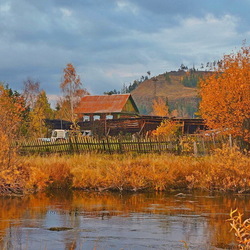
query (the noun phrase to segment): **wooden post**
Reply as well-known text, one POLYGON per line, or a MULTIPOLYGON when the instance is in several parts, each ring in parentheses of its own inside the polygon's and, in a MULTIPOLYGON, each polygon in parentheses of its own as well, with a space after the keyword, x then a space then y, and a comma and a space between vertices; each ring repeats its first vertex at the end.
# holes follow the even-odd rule
POLYGON ((151 138, 149 138, 150 148, 151 151, 153 151, 153 148, 151 138))
POLYGON ((229 146, 232 150, 233 144, 232 139, 232 135, 230 133, 229 136, 229 146))
POLYGON ((87 136, 85 139, 87 146, 88 151, 90 152, 91 151, 90 148, 89 142, 87 136))
POLYGON ((103 138, 102 142, 103 146, 103 152, 106 152, 105 142, 103 138))
POLYGON ((198 150, 196 141, 195 140, 193 144, 194 150, 194 155, 197 156, 198 154, 198 150))
POLYGON ((118 139, 119 149, 120 153, 123 153, 123 149, 122 144, 120 136, 118 139))
POLYGON ((181 144, 179 136, 176 141, 177 153, 179 156, 181 153, 181 145, 179 144, 181 144))
POLYGON ((203 151, 205 155, 206 153, 205 141, 203 137, 202 136, 202 139, 203 151))
POLYGON ((213 132, 212 135, 212 136, 214 148, 214 150, 216 146, 215 141, 215 137, 213 132))
POLYGON ((108 137, 106 137, 107 144, 109 153, 110 155, 111 153, 110 143, 108 137))
POLYGON ((138 153, 141 153, 142 149, 141 151, 141 147, 140 138, 137 139, 138 147, 138 153))
POLYGON ((74 151, 73 144, 70 136, 69 138, 69 148, 71 153, 75 152, 74 151))
POLYGON ((75 147, 76 145, 75 149, 77 150, 74 150, 78 153, 79 153, 79 149, 78 144, 77 135, 74 136, 75 142, 75 147))

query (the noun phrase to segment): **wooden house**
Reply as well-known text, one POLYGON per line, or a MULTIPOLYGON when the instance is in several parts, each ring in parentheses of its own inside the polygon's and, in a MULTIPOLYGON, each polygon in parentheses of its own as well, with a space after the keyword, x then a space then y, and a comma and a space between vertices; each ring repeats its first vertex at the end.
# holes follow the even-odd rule
POLYGON ((129 94, 120 94, 118 95, 102 95, 94 96, 88 95, 83 97, 75 111, 76 114, 78 115, 79 121, 88 121, 105 120, 112 119, 129 118, 138 116, 139 111, 131 95, 129 94))
POLYGON ((122 132, 123 128, 122 121, 135 118, 139 116, 139 111, 131 95, 129 94, 121 94, 117 95, 103 95, 93 96, 89 95, 82 98, 78 106, 75 111, 78 117, 78 123, 80 126, 82 131, 91 131, 91 134, 107 135, 112 133, 110 125, 110 122, 117 121, 118 123, 118 130, 122 132))

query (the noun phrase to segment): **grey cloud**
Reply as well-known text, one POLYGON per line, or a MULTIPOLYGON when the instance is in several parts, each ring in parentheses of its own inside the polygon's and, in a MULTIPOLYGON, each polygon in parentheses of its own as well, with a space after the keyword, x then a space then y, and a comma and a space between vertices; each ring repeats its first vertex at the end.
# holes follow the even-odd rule
POLYGON ((76 0, 72 1, 60 0, 46 0, 42 1, 26 0, 3 0, 0 4, 0 70, 1 80, 8 81, 15 89, 20 89, 22 83, 28 76, 41 81, 42 86, 50 95, 59 93, 59 85, 62 75, 63 68, 70 62, 74 64, 83 81, 91 92, 100 94, 107 90, 115 88, 119 90, 124 82, 128 83, 138 78, 149 70, 154 74, 162 73, 168 70, 175 70, 182 62, 197 63, 201 60, 207 61, 228 51, 234 46, 239 45, 244 38, 249 38, 248 29, 250 20, 247 11, 250 3, 245 0, 240 4, 236 1, 228 0, 215 1, 181 0, 176 1, 168 0, 105 0, 76 0), (212 15, 217 23, 217 27, 205 20, 207 15, 212 15), (1 12, 3 4, 12 6, 1 12), (230 17, 225 21, 226 15, 230 17))

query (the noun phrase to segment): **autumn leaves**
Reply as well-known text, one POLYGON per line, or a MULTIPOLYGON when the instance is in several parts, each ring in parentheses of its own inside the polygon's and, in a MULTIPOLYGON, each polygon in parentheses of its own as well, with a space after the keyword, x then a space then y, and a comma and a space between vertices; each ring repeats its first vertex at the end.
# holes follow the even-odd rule
POLYGON ((211 128, 221 130, 221 132, 241 137, 246 141, 250 142, 250 126, 244 125, 250 118, 250 47, 242 47, 238 53, 234 54, 225 55, 220 65, 215 70, 213 74, 205 79, 200 81, 200 94, 201 98, 200 109, 203 118, 207 121, 207 125, 211 128))
MULTIPOLYGON (((200 78, 198 85, 200 86, 199 93, 201 98, 200 105, 200 114, 210 128, 216 130, 221 133, 230 134, 235 137, 237 137, 249 143, 250 141, 250 47, 242 47, 240 51, 224 56, 223 60, 215 67, 213 71, 204 78, 200 78)), ((153 102, 153 114, 160 116, 168 116, 169 114, 167 103, 162 99, 160 98, 153 102)), ((162 132, 167 124, 164 122, 158 130, 162 132)), ((168 123, 168 128, 165 133, 169 133, 169 125, 168 123)))

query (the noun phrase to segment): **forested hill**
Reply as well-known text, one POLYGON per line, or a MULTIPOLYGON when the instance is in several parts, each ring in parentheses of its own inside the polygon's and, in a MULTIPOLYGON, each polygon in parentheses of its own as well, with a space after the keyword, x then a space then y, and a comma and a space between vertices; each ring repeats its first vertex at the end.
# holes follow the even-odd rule
POLYGON ((187 72, 183 70, 178 71, 173 71, 162 74, 151 78, 140 83, 138 87, 131 92, 132 95, 139 109, 141 114, 151 114, 152 110, 152 106, 153 100, 160 97, 167 101, 168 101, 169 106, 172 116, 188 118, 194 118, 194 113, 198 111, 198 105, 199 101, 197 83, 199 78, 202 77, 210 73, 207 71, 199 71, 193 70, 187 72))

